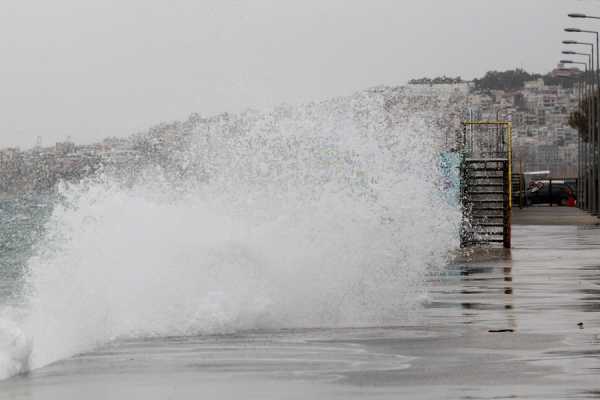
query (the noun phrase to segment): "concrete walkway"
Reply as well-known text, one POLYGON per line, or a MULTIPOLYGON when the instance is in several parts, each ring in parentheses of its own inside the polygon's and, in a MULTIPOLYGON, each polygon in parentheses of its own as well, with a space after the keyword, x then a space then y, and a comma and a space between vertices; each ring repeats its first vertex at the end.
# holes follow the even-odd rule
POLYGON ((538 206, 520 209, 517 207, 513 207, 513 212, 512 221, 513 225, 600 225, 600 219, 576 208, 570 207, 561 207, 538 206))

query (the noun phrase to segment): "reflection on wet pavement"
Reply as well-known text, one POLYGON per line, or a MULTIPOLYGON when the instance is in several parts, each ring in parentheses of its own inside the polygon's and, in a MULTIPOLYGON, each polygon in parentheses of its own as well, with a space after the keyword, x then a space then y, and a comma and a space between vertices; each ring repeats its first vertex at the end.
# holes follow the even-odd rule
POLYGON ((309 329, 249 332, 224 336, 121 341, 94 352, 48 366, 23 377, 0 383, 0 399, 71 398, 84 392, 89 399, 120 398, 197 398, 199 394, 211 398, 303 399, 307 398, 448 399, 543 399, 600 398, 600 240, 600 229, 569 226, 516 226, 513 233, 513 250, 484 254, 473 252, 431 277, 429 298, 409 320, 395 326, 371 328, 309 329))
MULTIPOLYGON (((447 329, 454 324, 462 324, 479 333, 511 335, 516 338, 531 335, 544 335, 550 340, 539 349, 534 346, 513 352, 513 358, 527 361, 527 365, 521 372, 528 375, 537 367, 557 367, 555 371, 544 376, 539 382, 531 381, 522 397, 540 397, 541 385, 563 385, 561 390, 546 394, 547 398, 566 398, 575 397, 594 398, 598 395, 600 364, 600 291, 600 228, 584 226, 516 226, 514 231, 512 252, 495 257, 493 261, 483 261, 475 254, 472 261, 463 260, 454 264, 440 277, 432 280, 433 291, 430 298, 436 299, 428 305, 423 320, 447 322, 443 324, 447 329)), ((493 346, 486 344, 482 347, 490 351, 493 346)), ((469 335, 465 329, 462 335, 469 335)))

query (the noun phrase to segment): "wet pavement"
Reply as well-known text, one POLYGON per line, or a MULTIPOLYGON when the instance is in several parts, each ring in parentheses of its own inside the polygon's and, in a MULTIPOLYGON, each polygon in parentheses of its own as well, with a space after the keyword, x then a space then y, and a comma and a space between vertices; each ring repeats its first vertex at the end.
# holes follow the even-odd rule
POLYGON ((513 210, 512 222, 516 225, 576 225, 580 226, 585 225, 600 225, 600 219, 586 212, 573 207, 563 207, 555 206, 542 205, 538 206, 534 206, 521 209, 515 206, 513 210))
POLYGON ((431 289, 421 308, 405 322, 396 326, 369 328, 283 330, 208 337, 155 339, 117 342, 91 353, 81 355, 0 383, 0 399, 31 399, 62 398, 110 399, 131 398, 161 399, 170 398, 258 399, 355 398, 397 399, 559 399, 600 398, 600 228, 588 226, 522 226, 514 226, 512 251, 491 252, 486 255, 471 252, 431 278, 431 289))

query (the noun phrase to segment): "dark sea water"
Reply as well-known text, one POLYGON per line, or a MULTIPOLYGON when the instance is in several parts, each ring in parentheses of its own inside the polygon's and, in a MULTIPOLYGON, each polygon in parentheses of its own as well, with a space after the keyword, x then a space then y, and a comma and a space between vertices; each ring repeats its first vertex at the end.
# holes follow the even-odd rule
POLYGON ((0 301, 8 302, 11 297, 18 296, 27 260, 32 256, 35 244, 39 241, 43 234, 44 226, 50 215, 53 201, 51 195, 32 195, 8 199, 0 199, 0 301))

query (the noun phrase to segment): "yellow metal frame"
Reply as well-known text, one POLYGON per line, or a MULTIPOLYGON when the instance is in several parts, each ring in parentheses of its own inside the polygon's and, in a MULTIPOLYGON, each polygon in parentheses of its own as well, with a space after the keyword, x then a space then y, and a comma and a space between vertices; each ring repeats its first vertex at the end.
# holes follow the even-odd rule
POLYGON ((475 125, 473 126, 487 125, 491 125, 504 126, 507 128, 508 138, 507 137, 508 143, 508 175, 509 183, 508 181, 509 193, 509 210, 512 210, 512 122, 506 121, 496 121, 492 120, 480 121, 467 121, 469 120, 461 122, 464 126, 475 125))

